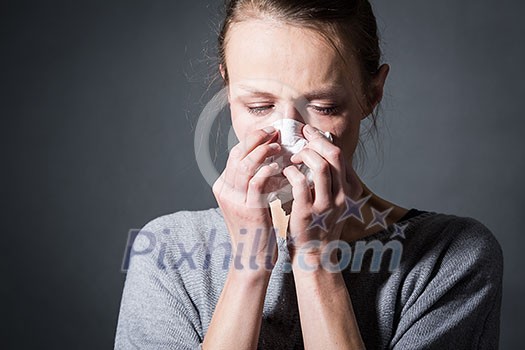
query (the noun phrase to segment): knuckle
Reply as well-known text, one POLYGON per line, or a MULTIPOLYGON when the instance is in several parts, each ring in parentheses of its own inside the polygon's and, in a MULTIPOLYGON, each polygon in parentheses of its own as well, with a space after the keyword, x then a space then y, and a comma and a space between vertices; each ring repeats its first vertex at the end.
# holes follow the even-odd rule
POLYGON ((328 157, 335 160, 340 160, 342 156, 342 152, 340 148, 336 147, 330 147, 327 151, 327 157, 328 157))
POLYGON ((306 187, 308 186, 308 182, 306 177, 301 173, 300 172, 293 180, 295 185, 297 186, 306 187))
POLYGON ((325 212, 332 209, 333 208, 332 201, 328 199, 318 199, 315 204, 315 207, 317 211, 321 212, 325 212))
POLYGON ((218 190, 219 189, 214 189, 213 193, 216 199, 219 203, 223 201, 223 198, 222 191, 218 190))
POLYGON ((337 194, 334 199, 334 205, 339 208, 344 208, 346 203, 345 204, 345 199, 346 197, 344 193, 345 192, 341 192, 337 194))
POLYGON ((249 185, 252 190, 259 191, 263 188, 264 184, 264 182, 262 178, 253 178, 249 181, 249 185))
POLYGON ((223 181, 221 177, 219 177, 214 183, 212 186, 212 191, 216 197, 221 193, 221 190, 223 186, 223 181))
POLYGON ((266 178, 270 176, 270 167, 266 165, 265 166, 261 166, 260 169, 258 169, 255 173, 257 174, 255 175, 258 179, 262 178, 266 178))
POLYGON ((232 157, 234 159, 238 159, 242 156, 243 152, 243 147, 241 143, 239 143, 233 147, 232 148, 230 151, 230 157, 232 157))
POLYGON ((238 166, 238 170, 242 173, 247 174, 245 173, 249 173, 249 167, 245 160, 239 162, 238 166))
POLYGON ((239 170, 245 174, 253 176, 255 174, 257 165, 248 157, 244 159, 239 163, 239 170))
POLYGON ((275 153, 275 149, 270 146, 270 144, 264 144, 257 146, 253 152, 252 153, 254 157, 255 158, 260 159, 261 161, 263 160, 273 153, 275 153))
POLYGON ((328 174, 330 169, 329 165, 326 161, 322 161, 322 162, 317 163, 315 167, 315 171, 319 173, 324 175, 328 174))

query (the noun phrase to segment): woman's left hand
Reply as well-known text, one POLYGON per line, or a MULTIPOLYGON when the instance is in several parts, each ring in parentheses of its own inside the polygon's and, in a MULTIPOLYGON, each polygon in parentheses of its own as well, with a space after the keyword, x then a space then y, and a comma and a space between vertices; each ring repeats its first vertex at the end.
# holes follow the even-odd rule
POLYGON ((351 166, 347 166, 341 149, 328 140, 316 129, 309 125, 305 125, 303 133, 309 142, 305 148, 291 158, 294 164, 304 163, 313 173, 313 188, 309 185, 305 175, 292 165, 284 169, 283 173, 292 186, 293 203, 289 221, 288 246, 293 265, 297 263, 298 253, 305 256, 303 261, 318 262, 324 246, 332 241, 340 239, 344 221, 338 222, 346 207, 345 198, 349 197, 355 200, 361 196, 363 189, 357 175, 351 166))

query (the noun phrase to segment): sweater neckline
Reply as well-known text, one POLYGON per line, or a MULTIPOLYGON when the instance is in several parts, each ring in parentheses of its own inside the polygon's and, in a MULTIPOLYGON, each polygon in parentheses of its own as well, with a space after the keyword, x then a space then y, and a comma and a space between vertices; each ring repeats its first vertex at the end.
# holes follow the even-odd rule
MULTIPOLYGON (((413 228, 415 223, 420 221, 424 219, 439 214, 434 211, 430 211, 422 210, 414 208, 410 208, 407 213, 396 222, 389 225, 381 230, 377 232, 362 238, 358 241, 368 241, 376 239, 383 239, 387 236, 390 237, 394 231, 396 227, 401 227, 405 233, 410 232, 413 228)), ((277 242, 279 247, 286 247, 286 237, 277 236, 277 242)), ((216 207, 215 210, 218 215, 223 218, 222 212, 219 207, 216 207)))

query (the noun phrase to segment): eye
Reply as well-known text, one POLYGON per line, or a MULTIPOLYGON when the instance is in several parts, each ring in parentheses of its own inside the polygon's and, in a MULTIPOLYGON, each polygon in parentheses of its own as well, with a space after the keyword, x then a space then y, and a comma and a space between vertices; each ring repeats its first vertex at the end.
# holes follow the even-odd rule
POLYGON ((263 116, 271 112, 275 106, 270 104, 270 105, 249 106, 247 106, 247 108, 248 112, 254 115, 259 116, 263 116))
POLYGON ((338 113, 339 110, 337 106, 326 106, 328 107, 323 106, 311 105, 310 107, 315 111, 320 114, 325 115, 333 115, 337 113, 338 113))

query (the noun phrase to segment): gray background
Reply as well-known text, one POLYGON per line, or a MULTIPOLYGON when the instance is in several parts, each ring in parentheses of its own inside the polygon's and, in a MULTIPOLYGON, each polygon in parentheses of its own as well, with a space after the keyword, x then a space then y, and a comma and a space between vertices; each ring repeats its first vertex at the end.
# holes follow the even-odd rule
MULTIPOLYGON (((214 34, 219 22, 219 1, 3 1, 0 12, 2 140, 2 277, 2 338, 9 348, 111 348, 125 275, 119 271, 129 228, 139 228, 156 216, 183 209, 201 209, 216 205, 209 187, 200 175, 193 154, 193 127, 202 108, 212 91, 205 88, 213 70, 214 34)), ((519 1, 381 1, 375 1, 386 61, 392 68, 381 118, 382 156, 369 151, 364 179, 375 193, 403 206, 475 217, 488 226, 500 241, 505 255, 504 299, 502 311, 501 344, 504 349, 517 348, 523 333, 525 308, 521 258, 525 241, 519 220, 524 192, 521 173, 525 171, 523 95, 525 49, 522 36, 525 32, 522 17, 525 6, 519 1)))

